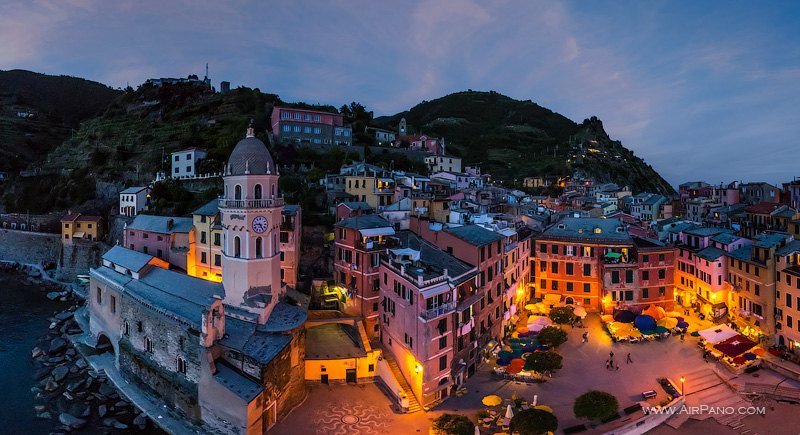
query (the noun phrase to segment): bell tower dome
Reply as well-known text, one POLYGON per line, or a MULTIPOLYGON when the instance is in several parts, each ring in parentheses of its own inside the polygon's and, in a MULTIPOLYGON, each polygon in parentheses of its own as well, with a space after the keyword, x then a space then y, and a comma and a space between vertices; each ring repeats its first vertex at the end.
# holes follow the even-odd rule
POLYGON ((222 263, 223 284, 226 294, 224 301, 226 305, 242 309, 251 314, 247 316, 264 324, 281 295, 279 231, 283 201, 278 192, 278 172, 266 145, 256 137, 252 125, 247 130, 246 137, 237 143, 225 167, 223 176, 224 186, 224 196, 218 201, 223 230, 222 263))

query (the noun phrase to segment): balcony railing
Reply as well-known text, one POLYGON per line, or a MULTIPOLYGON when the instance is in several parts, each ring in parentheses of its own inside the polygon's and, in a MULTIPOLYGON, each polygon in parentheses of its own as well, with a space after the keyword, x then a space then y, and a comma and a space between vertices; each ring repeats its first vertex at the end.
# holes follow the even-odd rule
POLYGON ((507 253, 511 251, 517 247, 518 246, 518 242, 511 242, 513 243, 506 244, 504 247, 504 253, 507 253))
POLYGON ((390 248, 394 248, 399 246, 399 240, 392 238, 388 238, 381 242, 375 241, 371 241, 363 242, 359 240, 356 242, 355 246, 357 249, 370 251, 371 250, 381 250, 390 248))
POLYGON ((273 199, 246 199, 242 200, 228 199, 220 199, 218 204, 220 208, 248 209, 252 209, 280 207, 284 205, 284 201, 283 198, 275 198, 273 199))
POLYGON ((453 312, 455 309, 455 302, 450 302, 441 306, 424 311, 420 313, 420 317, 424 320, 428 321, 447 314, 453 312))

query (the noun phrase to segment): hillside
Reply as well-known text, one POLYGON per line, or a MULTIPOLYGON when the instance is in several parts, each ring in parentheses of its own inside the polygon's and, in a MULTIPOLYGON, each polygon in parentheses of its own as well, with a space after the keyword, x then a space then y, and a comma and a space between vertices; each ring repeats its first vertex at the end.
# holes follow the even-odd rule
POLYGON ((102 84, 74 77, 46 75, 22 70, 0 71, 0 171, 18 171, 30 166, 37 166, 52 148, 60 144, 69 137, 73 128, 78 128, 80 122, 98 116, 104 112, 112 100, 121 93, 102 84))
POLYGON ((565 117, 533 102, 516 100, 495 92, 470 91, 456 93, 431 101, 425 101, 410 109, 395 115, 376 118, 375 123, 386 128, 396 129, 401 117, 406 119, 410 133, 425 133, 444 137, 447 152, 464 158, 466 164, 480 164, 481 168, 500 180, 521 182, 523 177, 548 175, 559 177, 576 173, 591 176, 599 180, 632 186, 635 192, 647 190, 669 195, 675 192, 659 174, 619 143, 611 140, 606 133, 587 121, 580 125, 565 117), (591 139, 607 153, 593 153, 584 159, 580 150, 586 147, 591 139))

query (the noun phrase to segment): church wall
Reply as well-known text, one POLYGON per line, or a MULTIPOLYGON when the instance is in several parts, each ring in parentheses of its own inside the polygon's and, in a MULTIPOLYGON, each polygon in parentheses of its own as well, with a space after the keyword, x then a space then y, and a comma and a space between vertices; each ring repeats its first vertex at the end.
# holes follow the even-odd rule
POLYGON ((206 352, 200 344, 200 339, 197 333, 185 325, 155 312, 136 301, 128 297, 122 307, 122 323, 127 322, 129 334, 121 337, 119 345, 119 369, 130 380, 162 397, 167 404, 181 411, 191 419, 197 421, 200 417, 200 409, 198 405, 198 383, 200 379, 201 361, 206 352), (179 373, 177 367, 178 356, 186 360, 186 374, 179 373), (153 352, 145 352, 145 336, 152 341, 153 352))

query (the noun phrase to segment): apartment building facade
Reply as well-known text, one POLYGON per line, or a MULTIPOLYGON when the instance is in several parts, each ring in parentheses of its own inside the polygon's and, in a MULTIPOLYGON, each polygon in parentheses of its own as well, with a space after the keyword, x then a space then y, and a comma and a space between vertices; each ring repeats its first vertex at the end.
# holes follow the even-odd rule
POLYGON ((272 133, 276 142, 285 143, 290 142, 331 145, 342 145, 347 146, 352 145, 352 128, 348 125, 344 125, 344 118, 341 114, 287 107, 274 107, 271 113, 271 121, 272 133))

